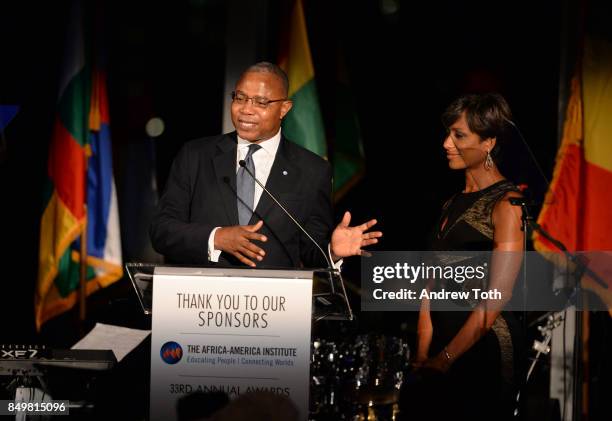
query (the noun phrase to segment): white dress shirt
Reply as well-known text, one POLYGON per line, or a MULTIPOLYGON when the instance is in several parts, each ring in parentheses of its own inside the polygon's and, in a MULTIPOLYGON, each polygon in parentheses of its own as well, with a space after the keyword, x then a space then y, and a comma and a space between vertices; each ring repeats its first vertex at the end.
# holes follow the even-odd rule
MULTIPOLYGON (((255 175, 260 182, 265 186, 268 178, 280 143, 281 137, 280 131, 273 137, 260 143, 259 142, 260 149, 253 153, 252 157, 255 169, 255 175)), ((240 168, 239 161, 245 159, 249 149, 249 147, 252 143, 243 139, 238 136, 238 147, 236 163, 236 174, 240 168)), ((255 183, 254 200, 254 209, 256 208, 263 192, 262 188, 259 184, 255 183)))
MULTIPOLYGON (((280 128, 276 135, 271 138, 259 143, 260 148, 252 154, 253 163, 255 168, 255 175, 262 184, 266 185, 281 139, 281 131, 280 128)), ((240 160, 244 160, 252 143, 237 136, 238 143, 237 147, 236 164, 236 173, 238 172, 240 160)), ((216 232, 220 227, 216 227, 211 232, 208 242, 208 253, 209 261, 218 262, 221 251, 214 248, 214 236, 216 232)), ((264 190, 259 184, 255 183, 254 200, 254 204, 253 209, 256 209, 258 203, 264 190)))
MULTIPOLYGON (((281 140, 281 132, 280 128, 276 135, 271 138, 259 143, 260 148, 252 154, 252 157, 255 169, 255 176, 265 187, 281 140)), ((236 166, 236 174, 240 168, 239 161, 245 159, 249 147, 252 143, 237 136, 238 143, 237 147, 236 166)), ((208 242, 208 257, 210 262, 218 262, 222 251, 214 248, 214 241, 215 233, 221 227, 215 227, 211 232, 208 242)), ((253 209, 255 210, 263 192, 262 186, 255 182, 254 203, 253 209)), ((339 270, 344 260, 342 259, 336 262, 331 261, 331 252, 330 245, 328 245, 328 255, 333 266, 339 270)))

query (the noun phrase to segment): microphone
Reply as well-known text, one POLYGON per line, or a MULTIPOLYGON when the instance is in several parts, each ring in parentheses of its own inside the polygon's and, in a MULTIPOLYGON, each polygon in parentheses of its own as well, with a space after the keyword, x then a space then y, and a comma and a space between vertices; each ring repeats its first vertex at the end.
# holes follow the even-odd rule
MULTIPOLYGON (((342 290, 344 302, 348 311, 348 319, 352 321, 354 317, 352 310, 346 291, 343 279, 340 273, 332 264, 328 256, 319 245, 304 228, 291 214, 276 198, 255 176, 246 166, 246 162, 240 159, 239 164, 255 181, 263 190, 283 211, 292 221, 307 237, 317 248, 324 257, 328 265, 327 272, 329 276, 329 282, 331 289, 331 296, 327 297, 331 299, 339 294, 335 293, 334 281, 334 277, 338 278, 342 290)), ((319 321, 329 317, 333 317, 335 311, 331 310, 316 317, 314 321, 319 321)), ((326 298, 318 295, 317 301, 326 306, 333 307, 331 302, 325 299, 326 298)))
POLYGON ((311 236, 302 226, 291 214, 276 198, 272 193, 268 191, 264 185, 258 180, 252 172, 248 169, 244 160, 240 160, 239 164, 255 181, 268 195, 283 211, 293 222, 307 237, 318 249, 324 257, 328 265, 328 269, 334 271, 336 270, 333 266, 328 256, 319 245, 311 236))

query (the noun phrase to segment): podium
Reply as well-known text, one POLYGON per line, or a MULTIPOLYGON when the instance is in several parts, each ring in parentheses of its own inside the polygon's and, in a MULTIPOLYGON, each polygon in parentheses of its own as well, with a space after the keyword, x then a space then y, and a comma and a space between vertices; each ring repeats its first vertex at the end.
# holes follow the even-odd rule
POLYGON ((236 398, 246 393, 269 392, 289 398, 299 410, 301 419, 306 420, 308 416, 311 346, 311 325, 323 320, 352 320, 353 316, 340 273, 328 270, 264 269, 208 267, 185 267, 136 263, 127 263, 126 269, 144 313, 152 317, 150 419, 175 419, 178 398, 195 393, 223 392, 231 398, 236 398))

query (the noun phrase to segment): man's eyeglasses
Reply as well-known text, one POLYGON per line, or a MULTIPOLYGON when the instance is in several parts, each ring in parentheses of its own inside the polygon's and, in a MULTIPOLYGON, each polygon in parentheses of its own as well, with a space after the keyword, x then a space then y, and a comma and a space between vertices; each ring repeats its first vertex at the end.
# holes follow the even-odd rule
POLYGON ((286 98, 272 100, 265 97, 256 96, 250 97, 243 93, 234 91, 231 94, 232 100, 236 103, 240 105, 245 105, 250 99, 253 106, 264 109, 267 108, 270 103, 272 103, 286 100, 286 98))

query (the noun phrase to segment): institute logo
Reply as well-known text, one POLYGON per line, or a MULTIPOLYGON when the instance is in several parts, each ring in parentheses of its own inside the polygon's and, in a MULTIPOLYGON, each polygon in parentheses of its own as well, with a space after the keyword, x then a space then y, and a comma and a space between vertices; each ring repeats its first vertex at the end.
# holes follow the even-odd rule
POLYGON ((161 347, 160 351, 160 355, 163 361, 169 364, 174 364, 178 363, 181 359, 183 354, 183 349, 178 343, 171 341, 172 342, 167 342, 161 347))

